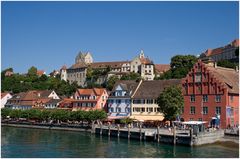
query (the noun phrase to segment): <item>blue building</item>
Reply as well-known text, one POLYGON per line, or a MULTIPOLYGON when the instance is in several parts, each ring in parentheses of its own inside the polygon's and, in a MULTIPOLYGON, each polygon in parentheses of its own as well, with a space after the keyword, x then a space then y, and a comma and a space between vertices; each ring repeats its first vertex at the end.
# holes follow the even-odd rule
POLYGON ((123 118, 127 117, 131 115, 131 96, 134 92, 136 89, 139 83, 133 80, 125 80, 123 81, 117 81, 113 88, 108 99, 108 118, 111 119, 116 119, 123 118))

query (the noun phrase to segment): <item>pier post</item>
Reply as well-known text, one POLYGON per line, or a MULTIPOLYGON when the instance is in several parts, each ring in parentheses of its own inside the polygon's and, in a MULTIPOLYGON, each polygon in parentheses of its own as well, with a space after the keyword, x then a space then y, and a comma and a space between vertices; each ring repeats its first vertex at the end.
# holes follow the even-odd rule
POLYGON ((191 127, 190 132, 190 139, 191 139, 190 143, 192 146, 193 142, 193 129, 191 127))
POLYGON ((102 135, 102 123, 100 123, 100 135, 102 135))
POLYGON ((108 136, 110 136, 110 124, 109 122, 108 129, 108 136))
POLYGON ((139 127, 140 137, 140 142, 142 139, 142 125, 140 123, 139 127))
POLYGON ((121 125, 117 124, 117 128, 118 132, 117 136, 119 137, 120 135, 120 130, 119 132, 120 126, 121 125))
POLYGON ((161 141, 160 140, 160 136, 159 133, 160 129, 159 131, 159 125, 157 128, 157 142, 161 141))
POLYGON ((130 124, 128 124, 128 140, 130 137, 130 124))
POLYGON ((176 142, 176 126, 174 126, 173 131, 174 144, 175 146, 176 142))

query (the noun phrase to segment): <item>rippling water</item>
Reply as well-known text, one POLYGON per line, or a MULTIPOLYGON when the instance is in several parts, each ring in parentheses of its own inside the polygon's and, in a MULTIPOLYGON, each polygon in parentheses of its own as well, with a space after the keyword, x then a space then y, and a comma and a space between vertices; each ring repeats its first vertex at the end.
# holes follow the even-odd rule
POLYGON ((89 133, 68 131, 47 130, 41 129, 33 129, 21 128, 7 127, 3 126, 1 132, 1 156, 14 158, 15 157, 24 158, 28 157, 41 158, 47 157, 52 158, 56 157, 61 158, 69 158, 73 157, 78 158, 95 158, 99 157, 104 158, 113 157, 142 158, 155 157, 160 158, 171 157, 189 158, 187 157, 198 158, 238 158, 239 154, 239 150, 238 146, 229 144, 220 144, 208 145, 196 147, 176 146, 160 143, 139 141, 122 139, 97 136, 89 133))

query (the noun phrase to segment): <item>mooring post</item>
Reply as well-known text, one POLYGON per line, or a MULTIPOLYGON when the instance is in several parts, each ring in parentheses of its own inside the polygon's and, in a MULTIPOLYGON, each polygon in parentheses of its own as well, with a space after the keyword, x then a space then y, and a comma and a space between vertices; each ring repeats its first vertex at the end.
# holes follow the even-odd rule
POLYGON ((108 129, 108 136, 110 136, 110 124, 109 122, 108 129))
POLYGON ((188 131, 190 131, 190 144, 192 147, 193 143, 193 129, 192 128, 188 131))
POLYGON ((128 140, 130 137, 130 124, 128 124, 128 140))
POLYGON ((174 144, 175 146, 176 142, 176 126, 174 126, 173 131, 174 144))
POLYGON ((160 139, 159 130, 159 125, 157 128, 157 140, 159 143, 160 139))
POLYGON ((120 134, 120 126, 121 125, 117 124, 118 136, 119 138, 120 134))
POLYGON ((141 141, 142 139, 142 124, 140 124, 139 127, 140 139, 141 141))
POLYGON ((100 123, 100 135, 102 135, 102 123, 100 123))

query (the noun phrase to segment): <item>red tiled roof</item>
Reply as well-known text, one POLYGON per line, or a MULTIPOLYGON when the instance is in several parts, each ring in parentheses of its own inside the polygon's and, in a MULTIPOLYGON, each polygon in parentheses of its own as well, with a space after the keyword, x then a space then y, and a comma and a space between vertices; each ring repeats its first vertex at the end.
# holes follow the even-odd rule
POLYGON ((169 64, 155 64, 154 67, 155 65, 155 69, 157 73, 160 73, 165 72, 169 70, 171 69, 169 68, 171 68, 169 64))
POLYGON ((144 64, 152 64, 152 62, 149 58, 141 57, 143 58, 139 58, 141 63, 144 64))
POLYGON ((1 93, 1 100, 3 98, 8 94, 10 93, 1 93))
POLYGON ((94 94, 98 96, 100 95, 105 91, 107 90, 103 88, 94 88, 92 89, 78 89, 79 94, 84 95, 90 95, 94 94))
POLYGON ((37 70, 37 75, 40 76, 44 74, 44 70, 37 70))
POLYGON ((216 68, 212 66, 206 65, 205 65, 210 72, 213 73, 214 77, 216 78, 224 84, 227 88, 229 93, 234 93, 239 94, 239 72, 236 72, 236 70, 222 67, 217 66, 216 68))

